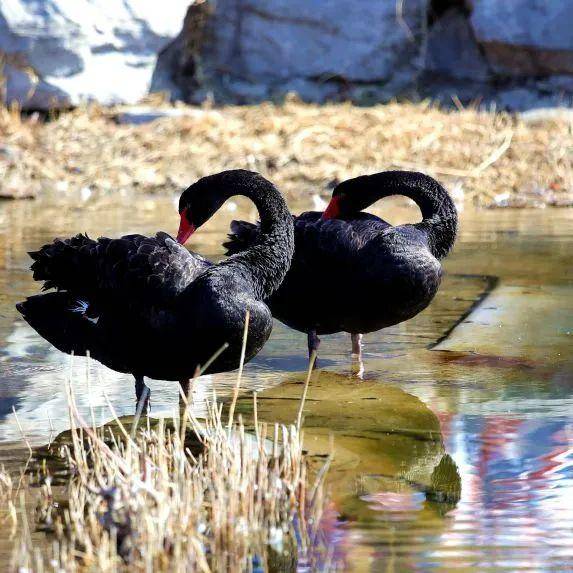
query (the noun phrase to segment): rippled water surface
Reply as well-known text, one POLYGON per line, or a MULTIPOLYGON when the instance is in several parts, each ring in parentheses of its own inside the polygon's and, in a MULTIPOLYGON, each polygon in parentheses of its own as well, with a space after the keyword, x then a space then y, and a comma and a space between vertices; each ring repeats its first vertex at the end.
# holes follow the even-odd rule
MULTIPOLYGON (((409 322, 365 337, 364 381, 353 375, 348 334, 323 337, 320 368, 313 374, 305 414, 305 447, 319 461, 334 448, 334 462, 329 474, 331 499, 324 525, 336 556, 354 571, 413 571, 444 568, 547 571, 573 568, 573 210, 545 211, 485 211, 464 213, 460 240, 445 266, 447 272, 441 291, 429 309, 409 322)), ((43 341, 18 318, 13 303, 38 289, 29 275, 27 252, 55 236, 85 231, 92 235, 176 230, 177 218, 172 202, 142 199, 131 205, 92 203, 77 209, 33 203, 0 203, 0 461, 13 468, 23 457, 14 407, 25 433, 37 445, 68 426, 64 383, 71 375, 78 400, 85 413, 90 403, 105 422, 107 396, 120 415, 133 413, 132 380, 78 358, 74 363, 43 341), (89 388, 84 374, 88 367, 91 371, 89 388)), ((246 367, 244 388, 259 390, 259 418, 268 421, 294 421, 306 366, 306 337, 277 323, 270 341, 261 354, 246 367)), ((239 214, 254 220, 254 210, 242 203, 228 207, 196 235, 192 248, 217 257, 230 218, 239 214)), ((152 380, 153 415, 171 414, 177 407, 177 386, 152 380)), ((215 387, 220 397, 229 396, 235 374, 204 377, 195 389, 197 403, 215 387)), ((416 218, 413 211, 390 205, 390 221, 416 218)), ((252 398, 246 392, 238 407, 247 420, 252 412, 252 398)), ((7 545, 0 532, 0 558, 7 545)))

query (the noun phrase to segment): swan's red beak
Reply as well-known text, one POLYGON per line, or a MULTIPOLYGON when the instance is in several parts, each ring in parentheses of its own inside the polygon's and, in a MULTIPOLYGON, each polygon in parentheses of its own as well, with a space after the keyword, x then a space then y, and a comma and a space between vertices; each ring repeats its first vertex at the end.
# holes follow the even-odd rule
POLYGON ((324 212, 322 216, 323 220, 338 218, 340 215, 341 209, 340 204, 341 196, 337 195, 332 197, 330 202, 324 212))
POLYGON ((196 229, 195 225, 189 222, 188 211, 186 207, 181 213, 180 225, 177 236, 177 243, 184 244, 194 232, 196 229))

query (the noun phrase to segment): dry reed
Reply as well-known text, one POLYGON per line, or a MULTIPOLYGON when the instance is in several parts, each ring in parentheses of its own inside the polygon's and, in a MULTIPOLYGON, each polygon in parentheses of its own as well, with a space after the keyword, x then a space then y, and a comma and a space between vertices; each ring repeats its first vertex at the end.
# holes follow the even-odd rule
POLYGON ((93 106, 60 115, 45 123, 0 109, 0 133, 5 151, 0 157, 0 193, 7 196, 59 191, 61 195, 83 190, 117 194, 128 191, 155 192, 177 192, 200 176, 230 168, 242 167, 256 170, 273 179, 291 200, 327 192, 329 184, 361 174, 392 168, 423 170, 455 188, 465 201, 485 205, 541 206, 571 204, 573 195, 573 129, 570 117, 557 115, 549 120, 526 123, 516 116, 473 109, 443 110, 427 103, 415 104, 406 103, 360 107, 348 104, 308 105, 289 99, 283 105, 231 106, 215 109, 186 107, 164 108, 178 117, 165 117, 143 125, 120 124, 118 120, 126 110, 93 106))
POLYGON ((13 570, 42 572, 47 571, 294 571, 303 563, 307 570, 331 570, 335 568, 321 535, 320 524, 324 504, 323 471, 311 480, 308 463, 303 453, 300 432, 295 424, 268 429, 265 425, 257 425, 255 434, 247 433, 240 418, 229 430, 222 414, 223 407, 215 401, 209 404, 206 420, 198 421, 186 401, 180 416, 169 422, 161 418, 154 427, 149 419, 141 420, 139 430, 130 432, 116 419, 119 431, 110 434, 110 427, 96 428, 87 424, 78 411, 70 389, 70 438, 55 448, 71 476, 65 487, 65 493, 57 492, 48 468, 43 470, 40 500, 36 513, 43 527, 49 531, 48 542, 41 543, 31 534, 23 502, 15 496, 12 481, 6 472, 0 472, 0 501, 7 507, 17 545, 13 559, 13 570), (201 453, 192 453, 188 436, 201 443, 201 453))

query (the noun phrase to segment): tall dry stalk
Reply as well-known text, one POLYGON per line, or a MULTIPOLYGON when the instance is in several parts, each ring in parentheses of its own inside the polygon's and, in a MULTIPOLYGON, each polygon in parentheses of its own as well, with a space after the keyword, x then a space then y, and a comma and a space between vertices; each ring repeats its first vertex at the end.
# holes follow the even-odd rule
MULTIPOLYGON (((64 498, 54 490, 49 470, 45 470, 38 513, 53 542, 39 545, 27 532, 28 524, 23 506, 14 522, 20 540, 13 559, 13 569, 33 571, 248 571, 259 570, 294 571, 301 559, 310 570, 328 570, 328 553, 320 528, 324 500, 322 471, 314 484, 307 484, 309 471, 297 425, 277 426, 271 439, 265 425, 258 425, 254 435, 247 432, 241 421, 232 424, 230 431, 221 406, 215 402, 208 403, 206 420, 198 421, 187 402, 181 419, 142 423, 134 434, 116 418, 117 431, 110 433, 110 427, 96 428, 81 417, 69 388, 71 431, 71 441, 60 447, 60 454, 71 475, 64 498), (198 441, 200 453, 190 451, 198 441)), ((18 505, 10 496, 12 485, 4 471, 0 476, 0 495, 17 509, 18 505)))

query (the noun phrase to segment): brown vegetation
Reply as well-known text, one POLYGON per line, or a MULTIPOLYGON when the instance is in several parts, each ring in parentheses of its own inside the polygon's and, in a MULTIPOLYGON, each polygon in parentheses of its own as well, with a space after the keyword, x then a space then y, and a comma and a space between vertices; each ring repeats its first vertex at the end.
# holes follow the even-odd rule
POLYGON ((214 402, 209 405, 206 421, 197 420, 189 407, 184 407, 181 418, 187 422, 181 425, 179 419, 123 423, 116 418, 115 423, 99 429, 83 420, 76 407, 69 388, 71 431, 62 435, 50 446, 34 453, 42 485, 34 518, 24 509, 31 504, 17 491, 8 473, 0 470, 0 501, 6 509, 0 516, 11 527, 16 546, 13 559, 13 571, 253 571, 294 571, 302 559, 310 571, 335 569, 320 530, 324 501, 323 486, 324 468, 310 477, 309 463, 302 450, 301 432, 298 425, 268 427, 258 423, 254 432, 248 433, 241 422, 223 422, 221 406, 214 402), (43 543, 33 532, 38 526, 48 533, 43 543))
POLYGON ((214 109, 158 106, 176 115, 140 125, 123 124, 118 121, 125 109, 91 107, 65 113, 46 121, 0 110, 0 196, 24 196, 56 191, 63 192, 85 189, 114 193, 124 190, 140 190, 144 192, 177 192, 200 176, 226 169, 241 167, 257 170, 274 180, 291 199, 318 193, 328 194, 328 184, 361 174, 392 168, 423 170, 454 188, 459 200, 486 206, 571 205, 573 194, 573 129, 571 119, 565 115, 528 123, 513 115, 464 109, 448 112, 428 104, 396 104, 359 107, 345 104, 309 105, 289 100, 283 105, 236 106, 214 109))

